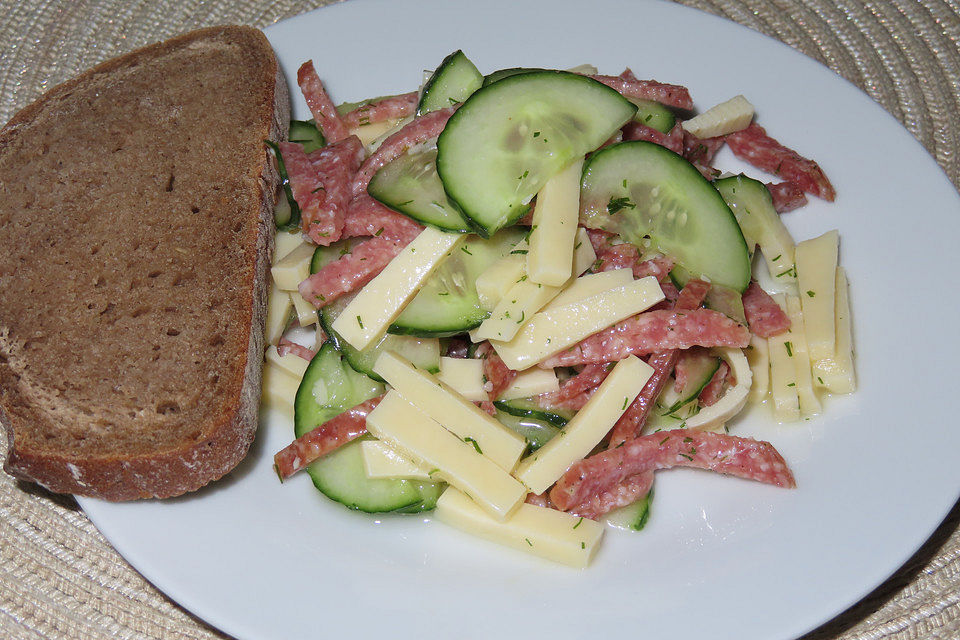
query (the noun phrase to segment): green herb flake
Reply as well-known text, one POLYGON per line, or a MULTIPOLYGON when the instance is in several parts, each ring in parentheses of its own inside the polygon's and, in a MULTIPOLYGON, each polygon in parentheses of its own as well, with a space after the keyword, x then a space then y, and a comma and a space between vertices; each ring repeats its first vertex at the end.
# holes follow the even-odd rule
POLYGON ((532 547, 533 545, 533 543, 528 539, 530 538, 524 538, 528 545, 532 547))
POLYGON ((584 519, 583 517, 580 517, 576 524, 573 527, 573 529, 575 529, 580 526, 584 519))
POLYGON ((479 445, 475 439, 471 437, 464 438, 464 442, 472 444, 477 453, 482 454, 483 453, 479 445))
POLYGON ((512 254, 519 254, 523 255, 528 253, 528 250, 524 250, 522 249, 520 250, 513 250, 509 253, 512 254))
POLYGON ((471 251, 465 246, 461 246, 461 251, 469 255, 473 255, 471 251))
POLYGON ((785 385, 788 387, 795 387, 796 385, 796 383, 792 382, 785 385))
POLYGON ((689 460, 690 461, 694 460, 693 459, 692 457, 688 455, 683 453, 679 453, 679 455, 689 460))
POLYGON ((622 408, 622 410, 625 410, 627 407, 629 401, 629 397, 625 397, 624 402, 622 408))
POLYGON ((358 315, 357 314, 356 319, 360 328, 362 329, 364 328, 361 317, 362 316, 358 315))
POLYGON ((788 341, 784 343, 785 348, 789 357, 793 357, 793 347, 792 342, 788 341))
POLYGON ((626 208, 634 209, 637 206, 627 197, 614 198, 612 196, 606 207, 609 215, 613 215, 626 208))
POLYGON ((582 541, 581 544, 581 549, 584 550, 585 550, 585 542, 582 541))
POLYGON ((815 292, 811 290, 809 290, 805 293, 810 297, 815 297, 815 292))

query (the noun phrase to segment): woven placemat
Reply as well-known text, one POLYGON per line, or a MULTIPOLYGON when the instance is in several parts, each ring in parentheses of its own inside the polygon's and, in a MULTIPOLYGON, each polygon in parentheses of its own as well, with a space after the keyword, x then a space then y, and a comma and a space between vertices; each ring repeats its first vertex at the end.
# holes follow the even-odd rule
MULTIPOLYGON (((732 20, 783 41, 849 79, 890 112, 928 149, 955 185, 960 186, 960 5, 956 0, 682 0, 686 4, 732 20)), ((71 498, 53 495, 0 473, 0 639, 192 638, 211 639, 224 637, 174 604, 139 575, 106 542, 71 498)), ((283 0, 35 0, 1 0, 0 5, 0 123, 45 90, 100 61, 148 43, 195 27, 238 22, 260 27, 330 2, 283 0)), ((931 538, 898 573, 860 603, 802 640, 835 640, 960 638, 960 507, 956 507, 931 538)), ((6 454, 7 443, 0 437, 0 457, 6 454)))

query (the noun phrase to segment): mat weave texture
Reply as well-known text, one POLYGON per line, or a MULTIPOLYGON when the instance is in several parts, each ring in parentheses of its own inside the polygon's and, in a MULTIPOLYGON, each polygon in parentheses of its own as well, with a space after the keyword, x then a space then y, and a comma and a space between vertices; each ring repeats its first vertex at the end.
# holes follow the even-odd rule
MULTIPOLYGON (((932 154, 956 187, 960 188, 960 3, 954 0, 682 0, 684 4, 727 18, 779 39, 850 80, 896 117, 932 154)), ((9 639, 219 639, 225 637, 174 604, 125 563, 96 530, 71 498, 53 495, 0 473, 0 638, 9 639)), ((0 0, 0 122, 4 122, 43 91, 105 59, 195 27, 240 22, 261 27, 330 2, 223 0, 38 0, 31 2, 0 0)), ((960 637, 960 507, 956 507, 929 541, 898 573, 860 603, 802 640, 905 640, 960 637)), ((0 437, 0 456, 5 456, 7 443, 0 437)))

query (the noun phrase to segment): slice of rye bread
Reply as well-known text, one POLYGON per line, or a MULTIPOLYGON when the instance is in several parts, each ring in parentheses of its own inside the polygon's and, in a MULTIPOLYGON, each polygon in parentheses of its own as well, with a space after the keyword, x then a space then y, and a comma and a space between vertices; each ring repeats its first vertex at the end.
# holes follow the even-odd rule
POLYGON ((0 417, 10 440, 6 471, 54 491, 118 500, 175 496, 199 488, 229 472, 249 451, 257 425, 268 265, 272 248, 272 210, 278 177, 263 141, 285 139, 290 114, 287 88, 270 45, 260 30, 230 26, 198 30, 111 60, 51 90, 16 115, 0 133, 0 417))

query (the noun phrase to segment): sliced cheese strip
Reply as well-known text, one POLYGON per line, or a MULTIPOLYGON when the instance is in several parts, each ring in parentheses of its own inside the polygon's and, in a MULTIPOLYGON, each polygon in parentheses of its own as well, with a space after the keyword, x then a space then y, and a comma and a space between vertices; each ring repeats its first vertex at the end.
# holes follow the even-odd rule
POLYGON ((585 406, 546 444, 521 462, 513 474, 534 493, 543 493, 575 462, 583 458, 601 441, 640 392, 653 372, 651 367, 635 356, 629 356, 623 360, 619 361, 585 406))
POLYGON ((835 353, 830 357, 822 358, 814 363, 813 371, 817 384, 834 393, 850 393, 856 390, 856 378, 853 357, 853 342, 848 283, 844 268, 838 268, 836 276, 836 340, 835 353))
POLYGON ((296 291, 300 283, 310 275, 310 265, 315 249, 311 244, 303 243, 279 260, 275 262, 271 269, 272 277, 275 285, 281 289, 288 291, 296 291))
POLYGON ((279 231, 275 234, 275 244, 273 262, 275 263, 290 253, 301 245, 306 244, 303 236, 298 230, 293 232, 279 231))
MULTIPOLYGON (((798 420, 800 416, 799 401, 796 384, 796 368, 793 361, 796 355, 793 350, 792 335, 789 331, 768 338, 768 347, 770 367, 770 391, 773 402, 773 409, 776 419, 781 422, 792 422, 798 420)), ((784 294, 772 294, 773 299, 786 311, 786 303, 784 294)))
POLYGON ((747 401, 755 404, 763 403, 769 395, 769 384, 770 372, 768 339, 753 335, 746 352, 752 375, 753 381, 747 401))
POLYGON ((806 333, 811 359, 815 361, 832 356, 835 351, 836 334, 835 317, 836 300, 835 294, 839 236, 835 229, 817 237, 797 243, 795 255, 798 285, 803 315, 806 322, 806 333))
POLYGON ((286 369, 269 361, 263 368, 261 397, 264 404, 281 412, 292 419, 294 411, 294 401, 300 382, 301 378, 293 375, 286 369))
POLYGON ((466 235, 443 232, 428 226, 408 245, 372 280, 364 287, 344 309, 333 323, 333 330, 355 348, 362 350, 384 334, 387 328, 436 268, 463 240, 466 235))
POLYGON ((814 389, 811 368, 811 362, 805 332, 805 320, 802 312, 800 299, 791 295, 786 298, 787 312, 791 322, 790 332, 794 355, 794 363, 796 370, 796 380, 800 411, 803 416, 815 415, 822 412, 822 407, 814 389))
POLYGON ((575 344, 584 338, 646 309, 663 300, 664 296, 657 280, 651 275, 624 286, 615 288, 573 303, 538 313, 531 318, 511 341, 507 342, 491 340, 491 344, 508 367, 516 371, 524 370, 553 355, 575 344))
POLYGON ((365 440, 360 443, 364 466, 367 477, 372 479, 385 478, 393 478, 429 481, 433 479, 430 475, 431 469, 425 465, 414 461, 382 440, 365 440))
POLYGON ((495 308, 502 298, 504 293, 514 285, 522 280, 526 273, 526 256, 530 247, 525 239, 514 247, 509 254, 496 261, 478 276, 475 286, 481 306, 486 310, 491 311, 495 308))
POLYGON ((742 94, 714 106, 702 113, 682 123, 682 127, 691 134, 699 138, 707 138, 729 134, 746 128, 752 120, 754 115, 754 107, 742 94))
POLYGON ((447 385, 468 400, 475 402, 488 400, 489 398, 484 388, 484 380, 483 363, 480 359, 440 357, 440 369, 437 376, 440 381, 447 385))
POLYGON ((357 136, 365 147, 370 146, 371 144, 387 134, 392 132, 403 119, 392 119, 383 121, 363 124, 350 130, 350 133, 357 136))
POLYGON ((373 369, 407 400, 462 439, 471 438, 476 441, 485 455, 506 471, 512 471, 528 443, 523 437, 506 427, 449 387, 427 372, 417 369, 407 360, 391 351, 386 351, 380 355, 373 369))
POLYGON ((434 514, 437 520, 466 532, 500 544, 533 554, 552 561, 579 568, 587 567, 592 558, 604 533, 604 527, 596 522, 553 509, 523 503, 510 518, 501 522, 492 518, 472 500, 461 492, 449 487, 439 498, 434 514))
POLYGON ((271 345, 267 347, 265 357, 267 363, 280 368, 296 378, 298 381, 301 380, 310 362, 297 355, 291 354, 280 356, 276 346, 271 345))
POLYGON ((289 293, 293 307, 297 317, 298 323, 301 327, 309 326, 315 324, 319 321, 318 310, 310 303, 303 298, 299 291, 291 291, 289 293))
POLYGON ((277 344, 286 329, 293 308, 293 304, 288 292, 274 285, 270 287, 268 296, 265 329, 265 340, 267 344, 277 344))
POLYGON ((541 311, 547 311, 558 307, 577 302, 612 289, 630 284, 634 280, 632 269, 617 269, 600 273, 583 275, 573 281, 559 294, 548 303, 541 311))
POLYGON ((559 381, 553 369, 546 369, 532 368, 518 373, 509 387, 499 396, 498 400, 509 400, 529 397, 559 390, 559 381))
POLYGON ((553 286, 560 286, 569 280, 572 274, 574 249, 579 219, 580 199, 580 184, 584 158, 579 158, 568 167, 550 178, 538 193, 529 240, 530 249, 527 255, 527 273, 533 282, 553 286))
MULTIPOLYGON (((513 285, 503 296, 489 317, 477 328, 475 334, 477 340, 495 340, 507 341, 513 338, 526 322, 547 303, 560 293, 564 287, 546 285, 535 282, 529 278, 525 278, 513 285)), ((595 262, 596 256, 585 230, 580 229, 576 236, 578 243, 573 255, 573 269, 576 275, 583 273, 595 262)))
POLYGON ((390 390, 367 417, 366 424, 369 432, 437 472, 430 474, 443 479, 467 494, 491 516, 501 521, 507 518, 525 499, 527 492, 524 486, 482 453, 482 449, 475 441, 463 441, 394 391, 390 390))

